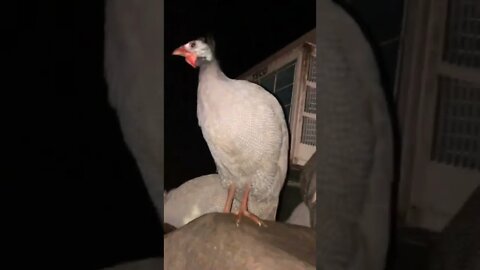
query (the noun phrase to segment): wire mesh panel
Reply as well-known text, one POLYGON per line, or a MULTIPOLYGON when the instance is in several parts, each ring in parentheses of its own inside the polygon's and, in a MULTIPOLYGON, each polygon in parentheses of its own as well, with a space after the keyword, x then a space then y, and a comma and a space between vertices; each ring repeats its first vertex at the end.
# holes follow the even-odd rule
POLYGON ((438 76, 438 92, 437 107, 435 121, 434 144, 432 148, 431 159, 438 162, 456 166, 480 170, 480 85, 444 76, 438 76))
POLYGON ((476 0, 453 0, 449 1, 448 15, 446 29, 444 59, 445 61, 456 65, 467 67, 480 67, 480 1, 476 0))
POLYGON ((311 113, 315 114, 316 112, 316 88, 315 88, 308 86, 307 86, 306 90, 305 109, 304 107, 305 112, 311 113))
POLYGON ((312 113, 314 116, 316 112, 316 58, 313 54, 309 54, 307 60, 307 80, 305 93, 305 97, 304 112, 308 113, 303 116, 301 139, 300 142, 307 145, 316 146, 316 118, 312 117, 312 113))
POLYGON ((313 119, 309 117, 304 116, 303 119, 302 131, 301 136, 301 143, 314 146, 316 145, 316 119, 313 119))

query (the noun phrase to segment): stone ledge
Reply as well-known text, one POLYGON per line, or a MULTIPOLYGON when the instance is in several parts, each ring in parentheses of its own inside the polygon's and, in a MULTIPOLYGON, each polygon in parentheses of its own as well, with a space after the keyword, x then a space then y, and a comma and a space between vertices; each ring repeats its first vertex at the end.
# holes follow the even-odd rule
POLYGON ((268 227, 259 227, 248 219, 243 219, 237 228, 233 214, 212 213, 201 216, 177 230, 165 235, 164 242, 164 265, 166 270, 171 269, 177 270, 190 269, 206 270, 211 269, 276 269, 280 270, 315 269, 315 231, 306 227, 269 221, 265 221, 268 227))

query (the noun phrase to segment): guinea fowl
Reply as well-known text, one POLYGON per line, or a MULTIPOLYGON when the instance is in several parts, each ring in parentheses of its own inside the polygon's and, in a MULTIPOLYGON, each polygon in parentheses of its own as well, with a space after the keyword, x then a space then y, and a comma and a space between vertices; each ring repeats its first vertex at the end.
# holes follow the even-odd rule
POLYGON ((197 117, 204 137, 215 162, 222 186, 229 189, 224 209, 227 214, 231 211, 234 198, 242 202, 236 217, 237 226, 244 215, 260 226, 265 225, 259 217, 248 210, 249 197, 257 202, 270 202, 275 203, 274 209, 267 218, 274 220, 278 203, 279 195, 285 180, 288 163, 288 132, 284 114, 281 106, 275 97, 259 85, 243 80, 237 80, 229 78, 223 73, 214 55, 214 42, 209 40, 200 39, 191 41, 176 49, 172 54, 185 57, 186 62, 194 68, 200 67, 197 100, 197 117))

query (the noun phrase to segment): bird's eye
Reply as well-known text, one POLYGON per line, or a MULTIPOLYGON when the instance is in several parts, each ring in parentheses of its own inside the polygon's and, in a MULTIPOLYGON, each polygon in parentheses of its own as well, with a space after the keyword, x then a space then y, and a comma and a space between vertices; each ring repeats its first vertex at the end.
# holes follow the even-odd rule
POLYGON ((190 45, 191 48, 195 48, 196 44, 196 42, 191 42, 190 45))

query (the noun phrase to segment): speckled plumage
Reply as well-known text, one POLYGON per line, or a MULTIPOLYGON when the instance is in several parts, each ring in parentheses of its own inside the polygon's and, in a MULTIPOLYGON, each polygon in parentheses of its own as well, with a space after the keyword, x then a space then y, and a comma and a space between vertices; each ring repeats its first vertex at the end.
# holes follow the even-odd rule
POLYGON ((251 183, 252 188, 250 194, 257 201, 272 200, 277 199, 285 180, 288 163, 288 131, 284 115, 281 106, 274 96, 258 85, 247 81, 231 79, 224 75, 215 60, 204 64, 200 68, 198 91, 197 112, 200 127, 214 159, 224 188, 233 182, 237 188, 236 198, 239 199, 246 184, 251 183))
POLYGON ((391 192, 393 175, 393 140, 390 116, 382 87, 377 64, 371 47, 355 20, 340 6, 330 0, 317 1, 317 12, 322 11, 316 30, 320 38, 316 42, 318 70, 317 75, 317 119, 318 126, 317 139, 321 146, 316 153, 317 161, 317 181, 316 228, 318 240, 316 250, 320 269, 384 270, 389 242, 391 192))
POLYGON ((174 50, 172 54, 183 56, 188 64, 195 68, 200 67, 197 101, 197 113, 199 124, 210 151, 216 164, 221 183, 228 195, 224 209, 225 212, 231 211, 230 203, 233 198, 242 202, 237 221, 243 215, 247 216, 261 226, 261 221, 249 212, 245 203, 249 200, 256 202, 268 203, 275 210, 266 219, 275 219, 279 195, 285 180, 288 163, 288 148, 289 137, 286 121, 281 105, 273 95, 258 85, 244 80, 237 80, 229 78, 222 72, 215 58, 213 50, 215 48, 213 40, 198 39, 189 42, 174 50))

